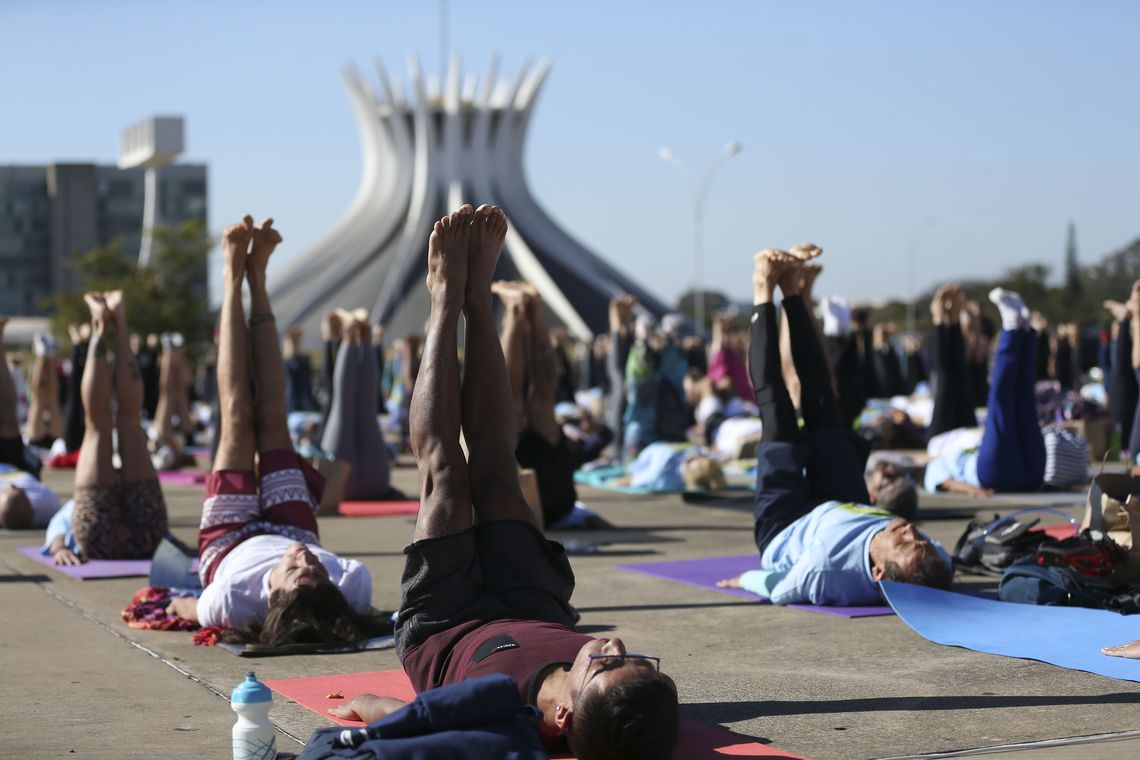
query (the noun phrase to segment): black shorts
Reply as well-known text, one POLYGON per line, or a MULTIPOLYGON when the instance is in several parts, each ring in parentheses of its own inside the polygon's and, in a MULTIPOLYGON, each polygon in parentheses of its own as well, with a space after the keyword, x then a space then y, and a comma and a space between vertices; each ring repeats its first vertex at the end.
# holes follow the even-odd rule
POLYGON ((534 470, 542 505, 544 525, 549 526, 566 516, 574 507, 577 497, 574 481, 574 473, 578 465, 577 455, 565 437, 560 434, 558 443, 552 444, 540 434, 528 428, 520 433, 515 451, 516 459, 520 467, 534 470))
POLYGON ((550 622, 574 628, 574 614, 569 602, 576 582, 562 545, 548 540, 530 524, 518 521, 500 521, 477 526, 460 533, 412 543, 405 550, 406 563, 401 585, 402 601, 395 628, 396 650, 401 659, 407 650, 423 643, 428 637, 467 622, 514 618, 550 622))

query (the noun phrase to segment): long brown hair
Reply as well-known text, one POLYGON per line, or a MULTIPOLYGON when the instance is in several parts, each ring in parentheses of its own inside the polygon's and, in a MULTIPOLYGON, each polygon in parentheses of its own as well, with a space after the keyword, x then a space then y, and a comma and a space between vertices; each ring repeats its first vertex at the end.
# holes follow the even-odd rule
POLYGON ((301 586, 288 591, 278 590, 271 595, 267 614, 264 620, 255 620, 242 627, 225 631, 220 638, 227 643, 254 643, 269 646, 281 646, 291 644, 351 644, 368 638, 372 633, 366 619, 354 611, 340 590, 330 582, 312 586, 301 586))

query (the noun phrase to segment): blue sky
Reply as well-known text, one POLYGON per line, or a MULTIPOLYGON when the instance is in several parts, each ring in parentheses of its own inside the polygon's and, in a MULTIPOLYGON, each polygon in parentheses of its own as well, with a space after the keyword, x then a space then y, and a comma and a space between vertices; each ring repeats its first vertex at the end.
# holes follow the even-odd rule
MULTIPOLYGON (((598 2, 552 3, 449 0, 449 42, 467 69, 482 73, 495 52, 509 75, 528 57, 550 57, 554 65, 532 122, 527 151, 528 179, 541 204, 575 236, 670 301, 691 284, 692 238, 688 196, 677 172, 657 156, 658 147, 669 144, 695 171, 703 170, 730 139, 745 147, 718 172, 707 201, 704 281, 736 298, 748 298, 752 252, 809 239, 825 246, 825 272, 818 289, 863 299, 907 294, 907 255, 916 239, 915 285, 919 290, 949 278, 996 275, 1012 266, 1039 261, 1061 266, 1068 220, 1076 222, 1081 261, 1091 262, 1140 235, 1139 2, 598 2)), ((288 243, 281 254, 297 254, 329 228, 347 207, 359 182, 359 140, 337 69, 352 61, 369 70, 375 56, 402 75, 408 54, 419 54, 429 72, 441 61, 438 2, 170 3, 0 0, 0 164, 74 159, 113 162, 120 129, 147 114, 181 113, 187 117, 187 159, 210 164, 210 223, 217 230, 246 211, 276 217, 288 243)))

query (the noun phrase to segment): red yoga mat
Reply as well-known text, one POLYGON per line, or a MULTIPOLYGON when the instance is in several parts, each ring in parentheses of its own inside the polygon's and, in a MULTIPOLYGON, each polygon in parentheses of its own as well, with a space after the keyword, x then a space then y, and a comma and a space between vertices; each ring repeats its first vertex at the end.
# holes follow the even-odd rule
MULTIPOLYGON (((371 693, 409 701, 415 698, 415 693, 405 673, 401 669, 363 673, 265 681, 266 685, 277 693, 339 725, 357 727, 363 723, 338 719, 326 713, 329 707, 343 704, 362 693, 371 693), (344 699, 328 699, 328 694, 343 693, 344 699)), ((688 720, 682 720, 678 745, 673 757, 688 760, 715 760, 725 757, 774 758, 790 758, 802 760, 802 756, 795 755, 719 728, 688 720)))
POLYGON ((378 517, 401 516, 415 516, 418 512, 420 504, 419 500, 394 500, 392 501, 342 501, 338 508, 339 514, 346 517, 378 517))

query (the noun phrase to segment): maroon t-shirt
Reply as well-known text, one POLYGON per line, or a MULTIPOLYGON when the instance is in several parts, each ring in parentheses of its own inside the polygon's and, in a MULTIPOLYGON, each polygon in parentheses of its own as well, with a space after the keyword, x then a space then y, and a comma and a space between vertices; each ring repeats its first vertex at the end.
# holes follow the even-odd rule
POLYGON ((539 672, 552 665, 573 662, 579 650, 594 637, 578 633, 564 626, 541 621, 505 619, 486 622, 474 621, 458 625, 429 637, 421 644, 408 650, 403 657, 402 663, 417 693, 451 683, 497 673, 511 676, 517 683, 524 703, 533 704, 532 680, 539 672))

